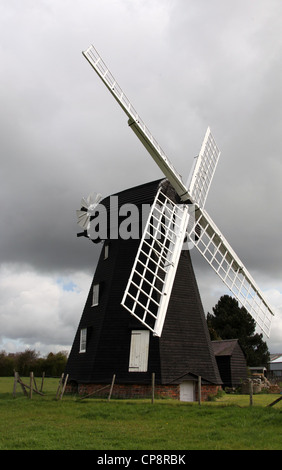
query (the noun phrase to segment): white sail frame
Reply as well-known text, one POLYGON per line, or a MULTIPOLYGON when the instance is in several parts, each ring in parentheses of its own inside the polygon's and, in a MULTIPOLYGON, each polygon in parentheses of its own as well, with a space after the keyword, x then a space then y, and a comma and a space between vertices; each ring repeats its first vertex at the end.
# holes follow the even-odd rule
POLYGON ((177 205, 170 199, 159 189, 152 206, 150 214, 146 224, 136 257, 124 294, 121 304, 134 316, 157 336, 161 336, 162 330, 171 293, 179 259, 185 236, 189 217, 188 209, 188 205, 177 205))
POLYGON ((208 192, 217 166, 220 155, 220 151, 217 145, 209 127, 208 126, 199 155, 196 159, 192 175, 189 184, 188 192, 193 202, 204 208, 208 192))
POLYGON ((208 263, 231 291, 241 306, 245 307, 252 316, 266 336, 269 337, 272 316, 274 315, 263 295, 248 271, 233 250, 210 217, 205 211, 198 208, 195 212, 194 224, 188 228, 191 241, 208 263))
POLYGON ((148 128, 142 120, 125 94, 111 73, 96 49, 91 45, 83 54, 93 68, 121 107, 128 117, 129 119, 128 124, 148 151, 159 167, 168 179, 183 201, 188 199, 187 187, 183 183, 181 176, 175 169, 163 150, 148 128))

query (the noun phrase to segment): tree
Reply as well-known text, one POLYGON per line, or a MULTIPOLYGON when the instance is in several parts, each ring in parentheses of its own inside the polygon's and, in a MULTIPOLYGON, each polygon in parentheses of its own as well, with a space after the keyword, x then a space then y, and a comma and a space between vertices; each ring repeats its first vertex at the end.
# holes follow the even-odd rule
POLYGON ((13 375, 14 371, 14 355, 12 354, 6 354, 5 351, 1 351, 0 354, 0 376, 9 376, 13 375))
POLYGON ((15 366, 20 375, 24 376, 28 376, 34 369, 39 356, 39 353, 34 350, 28 349, 27 348, 24 352, 18 353, 15 356, 15 366))
POLYGON ((64 371, 66 365, 67 359, 67 352, 61 351, 55 354, 51 352, 48 354, 45 360, 44 364, 46 375, 54 376, 58 376, 62 374, 64 371))
POLYGON ((261 334, 255 333, 256 322, 244 307, 240 307, 236 299, 227 295, 223 295, 213 309, 213 314, 207 313, 207 322, 210 334, 212 340, 219 339, 238 339, 241 347, 246 356, 247 366, 266 366, 269 359, 269 353, 267 345, 263 340, 263 335, 261 334))
POLYGON ((46 358, 40 357, 38 352, 28 349, 23 352, 12 353, 6 354, 5 351, 0 351, 0 377, 13 375, 15 370, 22 376, 29 376, 30 372, 34 372, 34 376, 40 376, 44 371, 46 375, 55 376, 60 376, 64 371, 67 361, 68 351, 61 351, 55 354, 51 352, 48 354, 46 358))

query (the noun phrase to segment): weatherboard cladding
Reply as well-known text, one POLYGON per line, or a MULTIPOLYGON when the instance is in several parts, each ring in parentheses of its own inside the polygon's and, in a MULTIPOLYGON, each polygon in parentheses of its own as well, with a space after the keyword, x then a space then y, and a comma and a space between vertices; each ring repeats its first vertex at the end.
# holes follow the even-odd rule
MULTIPOLYGON (((140 241, 132 239, 124 240, 120 238, 106 241, 109 245, 109 257, 104 260, 104 249, 102 251, 69 357, 65 373, 69 373, 69 381, 75 381, 79 383, 110 383, 114 373, 116 377, 116 383, 140 383, 149 384, 154 371, 156 384, 180 383, 184 376, 194 380, 200 375, 207 383, 222 384, 213 351, 189 253, 188 251, 182 251, 174 285, 161 338, 155 336, 150 332, 148 372, 128 372, 131 331, 143 328, 142 324, 125 310, 120 304, 138 248, 140 241), (79 353, 80 328, 87 328, 87 347, 85 353, 79 353), (100 283, 99 306, 92 307, 92 290, 95 283, 100 283)), ((119 203, 152 204, 161 181, 154 181, 119 193, 119 203)), ((165 183, 166 189, 173 195, 173 189, 165 183)), ((109 198, 105 198, 105 207, 109 202, 109 198)))
MULTIPOLYGON (((120 208, 126 204, 130 204, 138 207, 140 216, 139 223, 140 234, 142 235, 142 205, 152 205, 159 186, 162 182, 163 187, 169 186, 166 180, 157 180, 150 183, 144 184, 134 188, 127 189, 118 193, 108 196, 100 201, 100 208, 105 209, 105 213, 107 214, 107 233, 108 239, 112 238, 114 232, 115 238, 115 231, 117 228, 127 216, 122 216, 119 214, 120 208), (111 228, 113 232, 110 232, 111 228)), ((90 219, 95 222, 95 215, 90 219)), ((100 243, 100 238, 95 241, 100 243)))

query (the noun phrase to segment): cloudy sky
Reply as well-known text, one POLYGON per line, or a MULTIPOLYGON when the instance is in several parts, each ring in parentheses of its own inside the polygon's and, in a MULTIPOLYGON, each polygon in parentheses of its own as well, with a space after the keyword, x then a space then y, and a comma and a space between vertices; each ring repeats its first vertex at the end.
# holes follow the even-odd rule
MULTIPOLYGON (((96 47, 125 92, 186 182, 194 157, 198 154, 206 129, 209 125, 222 153, 206 206, 211 216, 253 276, 276 312, 270 339, 266 339, 270 352, 282 352, 282 306, 281 197, 282 161, 281 148, 282 126, 282 0, 86 0, 2 0, 0 6, 1 181, 0 336, 0 350, 11 352, 32 348, 43 354, 70 349, 90 285, 99 251, 90 241, 76 237, 78 230, 75 211, 79 208, 81 197, 95 191, 104 196, 163 176, 127 124, 128 120, 80 52, 92 44, 96 47)), ((193 250, 192 254, 205 311, 210 311, 221 295, 228 292, 214 273, 199 258, 193 250)))

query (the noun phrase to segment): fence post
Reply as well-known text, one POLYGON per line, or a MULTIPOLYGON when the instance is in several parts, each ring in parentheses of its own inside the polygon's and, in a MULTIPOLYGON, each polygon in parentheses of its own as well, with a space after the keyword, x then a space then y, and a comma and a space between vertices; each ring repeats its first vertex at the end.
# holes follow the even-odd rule
POLYGON ((59 383, 56 395, 56 399, 58 398, 62 383, 64 375, 64 373, 62 373, 59 383))
POLYGON ((14 389, 16 390, 16 383, 17 383, 19 383, 25 396, 28 396, 28 394, 25 387, 26 387, 23 383, 21 379, 20 378, 19 373, 15 371, 15 378, 14 389))
POLYGON ((40 391, 41 393, 43 389, 43 385, 45 376, 45 372, 42 373, 42 377, 40 391))
POLYGON ((151 401, 153 405, 154 404, 154 400, 155 386, 155 373, 152 373, 152 397, 151 401))
POLYGON ((29 398, 32 399, 33 383, 33 372, 30 372, 30 389, 29 398))
POLYGON ((198 376, 198 404, 201 405, 201 376, 198 376))
POLYGON ((64 394, 65 390, 65 389, 67 382, 69 374, 67 374, 64 380, 62 389, 60 397, 60 399, 61 401, 64 394))
POLYGON ((108 397, 108 401, 110 401, 110 400, 112 393, 115 380, 115 376, 116 378, 115 373, 113 376, 111 385, 110 390, 108 397))
POLYGON ((16 389, 18 378, 18 374, 15 370, 14 373, 14 379, 13 394, 14 399, 16 396, 16 389))
POLYGON ((250 378, 249 387, 250 402, 250 406, 254 405, 253 404, 253 382, 250 378))

